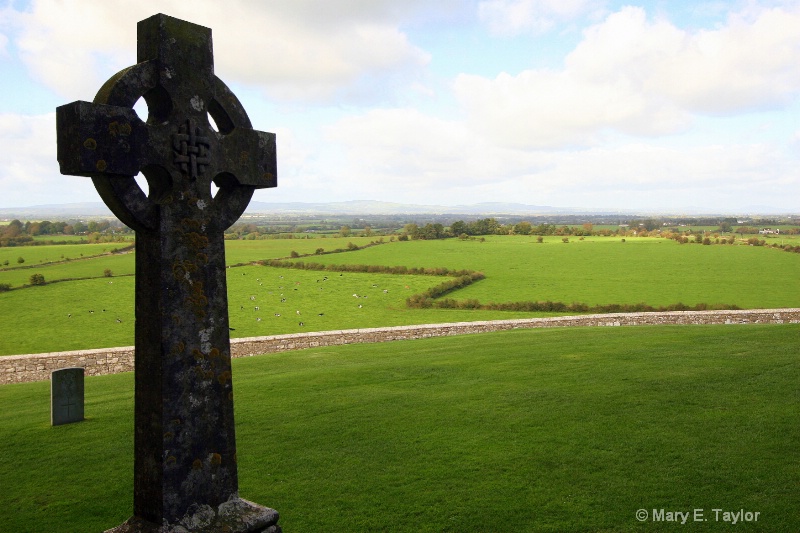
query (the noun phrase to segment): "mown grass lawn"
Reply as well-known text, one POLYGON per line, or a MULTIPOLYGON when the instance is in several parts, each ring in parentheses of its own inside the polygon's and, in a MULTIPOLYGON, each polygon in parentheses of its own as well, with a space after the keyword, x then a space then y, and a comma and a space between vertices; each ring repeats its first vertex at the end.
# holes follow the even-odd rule
MULTIPOLYGON (((800 530, 800 390, 800 363, 797 355, 798 325, 750 325, 519 330, 481 335, 306 350, 233 361, 241 496, 279 509, 284 531, 492 531, 610 532, 631 531, 753 531, 792 532, 800 530), (682 525, 636 521, 637 509, 704 510, 707 521, 682 525), (714 520, 713 508, 760 512, 758 522, 731 524, 714 520)), ((133 380, 131 373, 86 379, 87 422, 49 428, 48 383, 1 386, 0 439, 1 531, 99 531, 122 522, 131 513, 133 380)))

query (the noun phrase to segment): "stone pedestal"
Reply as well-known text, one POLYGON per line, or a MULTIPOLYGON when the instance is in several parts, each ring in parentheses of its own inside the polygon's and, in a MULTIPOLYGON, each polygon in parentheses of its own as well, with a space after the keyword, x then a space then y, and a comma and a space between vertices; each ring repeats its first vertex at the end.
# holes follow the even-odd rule
POLYGON ((137 517, 133 517, 121 525, 106 531, 106 533, 281 533, 281 529, 278 523, 278 514, 275 510, 261 506, 240 498, 233 498, 215 509, 208 505, 193 505, 184 517, 175 524, 165 525, 158 525, 137 517))

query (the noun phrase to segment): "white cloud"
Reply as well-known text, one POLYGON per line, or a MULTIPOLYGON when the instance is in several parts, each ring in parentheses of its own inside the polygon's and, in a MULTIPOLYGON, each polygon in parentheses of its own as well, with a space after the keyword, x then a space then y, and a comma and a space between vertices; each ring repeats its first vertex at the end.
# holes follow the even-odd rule
POLYGON ((492 79, 471 75, 460 75, 454 82, 454 92, 469 116, 474 129, 484 131, 497 142, 512 147, 584 146, 596 143, 605 131, 612 130, 634 135, 657 136, 683 131, 689 125, 693 114, 730 114, 773 107, 788 103, 800 93, 800 10, 786 11, 779 9, 763 10, 751 18, 732 16, 727 25, 717 30, 689 33, 664 20, 648 21, 644 9, 627 6, 586 31, 582 41, 566 59, 562 70, 526 70, 515 76, 503 73, 492 79))
POLYGON ((445 120, 426 115, 414 109, 375 109, 363 115, 346 118, 325 129, 327 140, 341 146, 347 173, 375 183, 382 187, 391 186, 397 189, 431 187, 465 187, 495 181, 502 172, 518 174, 531 164, 529 156, 520 160, 518 152, 490 145, 485 138, 472 131, 462 122, 445 120))
POLYGON ((54 198, 59 202, 85 201, 87 194, 94 191, 91 181, 87 178, 60 175, 56 156, 55 113, 33 116, 14 114, 0 114, 0 144, 3 148, 3 156, 0 160, 0 188, 3 192, 3 205, 23 206, 50 203, 55 203, 54 198))
POLYGON ((702 205, 724 210, 731 206, 746 205, 756 183, 761 203, 787 207, 787 199, 800 195, 800 158, 792 147, 761 142, 703 143, 671 146, 663 143, 634 141, 585 149, 535 150, 497 145, 464 122, 438 119, 410 109, 383 109, 344 119, 325 129, 326 142, 337 155, 334 165, 328 158, 316 174, 326 178, 317 184, 343 194, 342 199, 362 198, 450 205, 483 201, 512 201, 541 205, 631 208, 679 207, 702 205))
POLYGON ((488 26, 491 32, 500 35, 514 35, 529 31, 540 33, 549 30, 558 23, 562 23, 599 10, 605 2, 594 0, 486 0, 480 2, 478 6, 478 18, 488 26))
POLYGON ((583 41, 566 60, 566 69, 578 72, 588 80, 597 83, 622 82, 632 85, 643 93, 667 99, 682 108, 695 113, 724 114, 745 110, 768 108, 783 104, 800 94, 800 9, 767 9, 746 16, 733 14, 722 28, 691 33, 677 28, 665 20, 648 21, 643 8, 627 7, 607 18, 605 22, 586 31, 583 41))
MULTIPOLYGON (((29 12, 21 13, 5 10, 13 19, 20 55, 38 79, 66 97, 88 99, 106 79, 119 70, 135 62, 136 23, 159 11, 213 28, 215 45, 215 65, 217 73, 225 80, 259 85, 272 96, 290 99, 327 99, 371 76, 372 81, 396 72, 412 73, 429 62, 429 55, 411 44, 397 26, 396 18, 421 7, 422 2, 410 2, 401 10, 391 2, 358 2, 354 0, 322 3, 307 1, 269 3, 244 0, 189 2, 174 0, 148 0, 132 3, 116 0, 71 1, 39 0, 34 2, 29 12)), ((386 93, 386 87, 377 87, 376 91, 386 93)))

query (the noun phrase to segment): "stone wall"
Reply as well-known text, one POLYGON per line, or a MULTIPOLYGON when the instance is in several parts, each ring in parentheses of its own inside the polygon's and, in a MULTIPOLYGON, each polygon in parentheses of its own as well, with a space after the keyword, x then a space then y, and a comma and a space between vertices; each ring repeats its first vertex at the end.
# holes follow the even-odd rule
MULTIPOLYGON (((636 313, 602 314, 541 318, 484 321, 361 329, 292 334, 235 339, 231 340, 232 357, 242 357, 315 347, 361 343, 370 343, 489 332, 521 328, 656 325, 739 324, 768 323, 800 323, 800 308, 787 309, 720 311, 692 311, 657 313, 636 313)), ((12 356, 0 356, 0 384, 49 380, 51 371, 68 367, 84 367, 87 376, 133 371, 134 347, 113 348, 12 356)))

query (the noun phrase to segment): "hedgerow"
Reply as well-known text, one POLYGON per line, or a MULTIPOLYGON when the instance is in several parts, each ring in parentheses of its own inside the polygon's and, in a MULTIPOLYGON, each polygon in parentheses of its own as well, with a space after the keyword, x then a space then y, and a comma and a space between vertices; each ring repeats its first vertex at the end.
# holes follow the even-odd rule
POLYGON ((361 273, 375 273, 405 275, 447 276, 452 278, 426 290, 408 297, 405 304, 410 308, 419 309, 461 309, 528 312, 574 313, 610 313, 727 310, 741 309, 737 305, 699 303, 692 306, 681 303, 655 307, 644 303, 626 304, 605 304, 592 306, 580 302, 526 301, 497 303, 493 302, 482 304, 477 299, 458 300, 442 297, 452 292, 461 289, 486 278, 483 273, 464 269, 460 270, 453 270, 443 267, 436 268, 353 264, 324 264, 316 262, 292 261, 275 259, 258 262, 263 266, 282 268, 321 271, 361 273))

